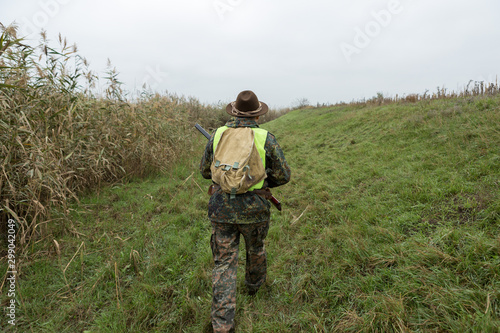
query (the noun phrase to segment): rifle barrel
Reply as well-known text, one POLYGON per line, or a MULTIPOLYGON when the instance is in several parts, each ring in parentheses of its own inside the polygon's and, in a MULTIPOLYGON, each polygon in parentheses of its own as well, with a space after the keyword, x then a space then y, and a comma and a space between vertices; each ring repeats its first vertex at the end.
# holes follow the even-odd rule
POLYGON ((197 130, 198 129, 209 141, 211 137, 211 135, 198 124, 196 122, 195 126, 197 130))

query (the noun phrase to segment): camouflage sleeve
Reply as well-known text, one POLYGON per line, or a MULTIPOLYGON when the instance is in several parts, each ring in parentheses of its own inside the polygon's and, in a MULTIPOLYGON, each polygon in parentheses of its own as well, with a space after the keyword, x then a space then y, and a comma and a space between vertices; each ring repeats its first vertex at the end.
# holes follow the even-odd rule
POLYGON ((212 134, 211 138, 208 142, 205 148, 200 164, 200 172, 204 179, 211 179, 211 165, 213 158, 213 144, 214 134, 212 134))
POLYGON ((266 155, 266 168, 267 176, 266 180, 268 184, 268 187, 275 187, 286 184, 290 181, 291 171, 289 166, 286 160, 283 152, 281 148, 275 138, 271 133, 268 133, 265 145, 266 155))

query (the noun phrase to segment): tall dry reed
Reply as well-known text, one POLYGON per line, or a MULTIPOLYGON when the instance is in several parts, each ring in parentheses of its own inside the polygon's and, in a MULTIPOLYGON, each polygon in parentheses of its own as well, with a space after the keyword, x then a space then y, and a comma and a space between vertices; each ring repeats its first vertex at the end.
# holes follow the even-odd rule
POLYGON ((24 247, 33 236, 45 236, 47 222, 63 221, 68 199, 77 199, 80 192, 95 189, 105 183, 120 181, 136 176, 140 177, 166 170, 178 157, 190 149, 192 139, 187 135, 191 122, 198 121, 209 127, 217 127, 224 119, 223 111, 216 107, 203 105, 193 98, 179 97, 175 95, 143 94, 136 101, 126 101, 114 68, 108 71, 108 83, 103 94, 97 94, 93 88, 97 76, 89 69, 86 60, 78 55, 76 46, 70 45, 60 35, 58 48, 54 48, 49 45, 43 32, 41 45, 37 47, 26 45, 16 35, 16 28, 1 26, 0 41, 0 217, 3 229, 8 215, 16 219, 20 237, 19 244, 24 247))

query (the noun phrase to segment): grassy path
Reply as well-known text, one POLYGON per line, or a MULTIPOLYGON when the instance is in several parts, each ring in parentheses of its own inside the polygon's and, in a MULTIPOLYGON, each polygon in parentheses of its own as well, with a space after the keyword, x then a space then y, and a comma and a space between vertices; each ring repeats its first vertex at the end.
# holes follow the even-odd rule
MULTIPOLYGON (((269 266, 268 282, 255 298, 238 293, 237 328, 243 332, 497 332, 500 325, 500 99, 496 97, 464 100, 445 100, 378 107, 340 106, 334 108, 298 110, 263 126, 276 135, 293 170, 291 183, 274 192, 284 203, 284 212, 274 211, 267 243, 269 266)), ((18 330, 28 332, 203 332, 209 323, 211 259, 209 245, 210 227, 206 219, 207 183, 198 173, 198 162, 205 142, 201 135, 191 154, 165 176, 111 187, 83 199, 81 204, 72 206, 72 220, 51 227, 55 233, 34 244, 30 255, 20 266, 18 330)), ((243 290, 244 265, 239 265, 238 290, 243 290)), ((244 264, 244 252, 239 263, 244 264)))

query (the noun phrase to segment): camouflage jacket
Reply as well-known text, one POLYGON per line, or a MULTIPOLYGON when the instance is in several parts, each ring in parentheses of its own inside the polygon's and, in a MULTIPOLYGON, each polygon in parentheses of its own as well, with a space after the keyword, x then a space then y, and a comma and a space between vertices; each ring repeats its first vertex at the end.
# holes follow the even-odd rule
MULTIPOLYGON (((219 190, 211 196, 208 206, 208 217, 212 222, 227 223, 258 223, 270 220, 270 203, 260 196, 252 192, 236 195, 236 198, 229 200, 230 195, 219 190)), ((266 158, 266 170, 267 176, 263 188, 268 187, 272 188, 289 183, 291 172, 282 150, 272 133, 268 133, 265 144, 266 158)), ((213 145, 214 131, 211 138, 207 144, 202 158, 200 164, 200 171, 203 177, 207 179, 211 179, 211 172, 210 168, 212 163, 214 154, 213 145)), ((242 118, 234 117, 225 124, 229 127, 259 127, 253 118, 242 118)))

